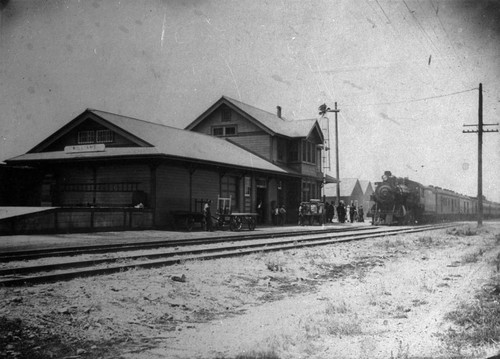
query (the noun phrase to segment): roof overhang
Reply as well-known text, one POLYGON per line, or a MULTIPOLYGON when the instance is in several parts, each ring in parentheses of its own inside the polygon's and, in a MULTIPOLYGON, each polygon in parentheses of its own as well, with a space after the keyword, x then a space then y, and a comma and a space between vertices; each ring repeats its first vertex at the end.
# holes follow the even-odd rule
POLYGON ((118 162, 129 161, 157 162, 166 161, 172 161, 182 163, 189 163, 203 165, 210 167, 227 168, 250 172, 261 173, 265 173, 283 176, 300 177, 300 174, 282 167, 275 165, 276 169, 268 169, 258 168, 242 165, 237 165, 220 162, 201 160, 157 152, 155 148, 133 148, 135 153, 123 151, 116 151, 112 154, 108 153, 90 153, 75 155, 68 154, 63 151, 32 153, 28 153, 5 161, 9 165, 21 165, 33 167, 38 167, 54 165, 65 165, 71 163, 91 163, 120 161, 118 162), (136 150, 148 150, 140 153, 136 150))

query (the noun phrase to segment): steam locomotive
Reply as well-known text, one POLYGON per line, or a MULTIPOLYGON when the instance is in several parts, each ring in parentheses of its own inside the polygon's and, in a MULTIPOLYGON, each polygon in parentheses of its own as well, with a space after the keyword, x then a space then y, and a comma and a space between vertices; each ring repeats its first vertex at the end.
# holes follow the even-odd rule
MULTIPOLYGON (((450 190, 432 186, 425 186, 417 182, 404 178, 394 177, 390 171, 385 171, 381 182, 375 182, 375 190, 371 198, 374 203, 371 209, 372 224, 400 225, 453 220, 472 220, 477 217, 478 205, 477 198, 463 195, 450 190)), ((500 204, 483 199, 483 218, 500 218, 500 204)))

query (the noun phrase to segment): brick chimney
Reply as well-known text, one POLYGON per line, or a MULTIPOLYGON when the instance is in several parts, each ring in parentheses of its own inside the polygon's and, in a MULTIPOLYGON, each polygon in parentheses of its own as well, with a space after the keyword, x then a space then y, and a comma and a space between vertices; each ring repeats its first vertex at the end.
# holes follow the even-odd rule
POLYGON ((281 106, 277 106, 277 117, 280 118, 281 118, 281 114, 282 110, 281 106))

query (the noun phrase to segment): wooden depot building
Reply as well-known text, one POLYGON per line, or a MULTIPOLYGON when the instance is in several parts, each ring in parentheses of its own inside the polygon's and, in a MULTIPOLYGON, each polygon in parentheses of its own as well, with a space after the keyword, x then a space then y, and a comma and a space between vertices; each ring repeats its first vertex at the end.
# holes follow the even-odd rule
POLYGON ((321 197, 321 187, 324 180, 321 165, 323 134, 316 120, 289 121, 281 117, 280 108, 273 114, 223 96, 185 129, 181 129, 102 111, 88 109, 25 154, 4 161, 9 168, 31 168, 36 175, 36 190, 31 190, 35 199, 30 200, 41 209, 20 217, 0 218, 0 233, 57 232, 167 228, 172 227, 174 211, 198 211, 197 201, 211 199, 214 206, 219 197, 231 197, 232 212, 256 212, 257 203, 263 203, 262 222, 271 224, 272 208, 283 204, 288 211, 287 222, 296 223, 298 202, 321 197))

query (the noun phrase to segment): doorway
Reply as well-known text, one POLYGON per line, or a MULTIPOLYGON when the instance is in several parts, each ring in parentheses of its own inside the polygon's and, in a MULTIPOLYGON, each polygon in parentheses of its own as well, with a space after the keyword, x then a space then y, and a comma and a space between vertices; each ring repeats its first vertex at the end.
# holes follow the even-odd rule
POLYGON ((266 223, 269 203, 266 203, 267 197, 267 189, 265 188, 257 187, 256 200, 256 211, 258 215, 257 221, 260 225, 266 223))

